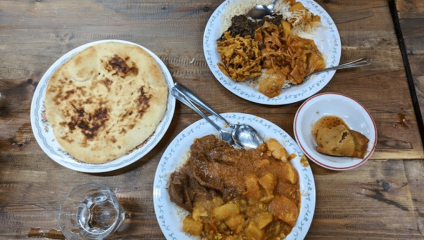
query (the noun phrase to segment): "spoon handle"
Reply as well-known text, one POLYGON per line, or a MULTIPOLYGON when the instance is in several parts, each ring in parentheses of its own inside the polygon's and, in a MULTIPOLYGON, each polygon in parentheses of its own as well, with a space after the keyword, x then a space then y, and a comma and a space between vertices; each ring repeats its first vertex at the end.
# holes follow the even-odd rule
POLYGON ((185 95, 181 93, 178 89, 174 88, 171 89, 171 94, 194 111, 201 116, 206 120, 214 127, 219 131, 222 129, 217 125, 199 109, 188 99, 187 99, 185 95))
POLYGON ((273 0, 272 3, 267 7, 271 8, 271 12, 273 12, 273 9, 275 5, 278 0, 273 0))
POLYGON ((201 116, 215 128, 220 133, 221 137, 222 140, 227 142, 231 145, 234 145, 234 142, 232 138, 232 133, 219 127, 218 125, 207 116, 199 109, 195 106, 188 97, 181 92, 177 88, 173 87, 171 90, 171 94, 194 111, 201 116))
POLYGON ((218 118, 225 122, 228 126, 232 127, 233 125, 230 123, 218 113, 209 106, 190 90, 183 85, 183 84, 177 82, 174 84, 174 88, 176 89, 191 100, 193 102, 213 115, 218 118))
POLYGON ((310 75, 326 71, 341 69, 359 67, 366 66, 371 64, 371 59, 370 59, 366 57, 362 57, 347 63, 332 67, 327 68, 317 71, 314 72, 310 75))

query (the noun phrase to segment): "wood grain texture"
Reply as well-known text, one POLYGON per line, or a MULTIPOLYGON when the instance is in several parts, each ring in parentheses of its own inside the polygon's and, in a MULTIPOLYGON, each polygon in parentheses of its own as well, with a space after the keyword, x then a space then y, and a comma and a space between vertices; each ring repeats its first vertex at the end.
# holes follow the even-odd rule
MULTIPOLYGON (((76 1, 54 0, 26 0, 20 1, 2 0, 0 5, 0 146, 0 239, 63 239, 57 231, 58 227, 56 218, 61 200, 75 185, 88 182, 98 182, 109 186, 116 192, 126 211, 126 219, 120 229, 108 239, 165 239, 158 225, 153 208, 153 179, 160 157, 173 138, 186 127, 200 118, 184 105, 177 103, 174 118, 165 136, 153 150, 134 164, 110 173, 94 174, 79 173, 62 167, 47 157, 35 141, 30 124, 30 108, 33 94, 44 72, 63 54, 85 43, 105 39, 120 39, 134 42, 149 48, 164 61, 176 81, 180 82, 192 89, 218 112, 245 112, 265 118, 281 127, 292 136, 294 115, 302 102, 281 106, 265 106, 245 101, 226 90, 214 77, 207 66, 203 53, 202 41, 204 28, 212 13, 223 0, 162 0, 158 1, 132 0, 80 0, 76 1)), ((356 169, 345 172, 330 171, 311 163, 316 182, 317 204, 314 219, 306 239, 422 239, 424 235, 424 196, 421 190, 424 183, 423 148, 409 91, 403 63, 387 0, 318 0, 319 4, 328 12, 335 22, 340 33, 342 44, 342 63, 364 55, 372 58, 372 65, 364 68, 340 70, 321 92, 338 92, 356 99, 368 109, 377 124, 378 140, 376 151, 367 163, 356 169)), ((417 87, 424 85, 422 63, 419 27, 408 26, 422 23, 424 7, 420 0, 397 1, 402 20, 409 21, 404 31, 410 34, 411 42, 415 44, 410 55, 411 67, 416 73, 417 87)))
POLYGON ((318 201, 313 223, 310 232, 311 239, 315 236, 319 239, 340 237, 350 239, 422 239, 423 235, 417 229, 416 220, 412 214, 414 208, 410 194, 411 190, 407 178, 404 174, 405 168, 403 161, 390 160, 383 162, 367 162, 367 168, 360 168, 345 172, 336 172, 325 170, 312 164, 315 179, 319 184, 317 188, 317 199, 323 199, 318 201))
MULTIPOLYGON (((424 2, 417 0, 411 0, 407 1, 395 1, 398 12, 400 28, 403 37, 412 78, 415 88, 418 103, 422 115, 424 112, 424 47, 423 43, 424 39, 424 34, 422 30, 424 26, 424 2)), ((409 186, 411 189, 411 193, 414 215, 416 219, 417 228, 423 236, 424 234, 424 217, 423 198, 422 191, 418 190, 422 185, 422 172, 415 171, 422 166, 422 162, 405 162, 406 175, 408 179, 409 186)), ((424 115, 420 117, 424 120, 424 115)))
MULTIPOLYGON (((424 50, 424 34, 422 30, 424 27, 424 2, 417 0, 411 0, 407 1, 396 1, 396 6, 398 11, 399 21, 409 62, 418 102, 420 107, 421 115, 424 113, 424 82, 423 78, 424 76, 422 68, 424 61, 423 62, 424 50)), ((424 120, 424 115, 420 117, 424 120)))

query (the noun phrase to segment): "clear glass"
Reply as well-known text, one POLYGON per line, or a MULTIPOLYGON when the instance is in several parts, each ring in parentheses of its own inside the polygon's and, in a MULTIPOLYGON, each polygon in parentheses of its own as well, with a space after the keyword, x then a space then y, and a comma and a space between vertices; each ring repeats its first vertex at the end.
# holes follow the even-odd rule
POLYGON ((87 184, 79 185, 70 191, 64 199, 60 207, 58 217, 59 227, 66 239, 71 240, 86 240, 103 239, 110 235, 118 229, 125 217, 124 210, 113 191, 108 187, 104 185, 95 183, 89 183, 87 184))

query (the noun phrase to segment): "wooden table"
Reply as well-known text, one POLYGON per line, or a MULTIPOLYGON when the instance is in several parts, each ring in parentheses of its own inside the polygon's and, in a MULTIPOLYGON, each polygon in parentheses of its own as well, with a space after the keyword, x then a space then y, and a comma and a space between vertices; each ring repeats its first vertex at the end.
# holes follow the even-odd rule
POLYGON ((394 16, 397 33, 405 65, 406 71, 410 85, 411 92, 416 94, 413 97, 414 105, 416 106, 415 110, 419 126, 423 126, 424 100, 424 72, 422 66, 424 62, 424 43, 423 45, 424 35, 420 31, 424 25, 424 2, 416 0, 407 2, 405 1, 397 1, 394 8, 396 12, 394 16))
MULTIPOLYGON (((30 124, 30 107, 33 94, 41 77, 50 65, 66 52, 85 43, 103 39, 119 39, 131 41, 149 48, 166 63, 175 80, 191 88, 219 112, 245 112, 265 118, 276 124, 293 136, 293 124, 294 114, 302 102, 281 106, 265 106, 245 101, 226 90, 214 77, 207 66, 202 47, 203 31, 210 16, 223 0, 174 0, 144 1, 124 0, 120 1, 94 0, 81 1, 50 0, 0 1, 0 152, 0 239, 64 239, 59 231, 56 218, 60 202, 67 192, 79 184, 89 182, 103 183, 114 189, 125 207, 127 218, 119 230, 109 239, 164 239, 154 213, 152 195, 154 174, 161 156, 167 146, 178 133, 200 117, 178 102, 172 123, 165 136, 151 152, 134 164, 117 171, 101 174, 89 174, 72 171, 57 164, 44 153, 35 141, 30 124)), ((318 0, 319 4, 328 12, 337 25, 342 41, 342 63, 364 55, 371 57, 374 63, 368 67, 338 71, 332 80, 321 92, 338 92, 356 99, 370 111, 378 130, 378 142, 375 153, 368 162, 356 169, 344 172, 327 170, 311 163, 316 185, 317 202, 314 218, 306 239, 423 239, 424 235, 424 153, 420 131, 423 117, 414 111, 414 99, 422 99, 424 90, 422 83, 423 63, 422 31, 424 12, 421 1, 353 0, 318 0), (407 77, 408 69, 412 69, 416 86, 410 91, 407 77), (410 64, 405 66, 402 51, 405 47, 410 64), (397 30, 406 41, 398 41, 397 30)))

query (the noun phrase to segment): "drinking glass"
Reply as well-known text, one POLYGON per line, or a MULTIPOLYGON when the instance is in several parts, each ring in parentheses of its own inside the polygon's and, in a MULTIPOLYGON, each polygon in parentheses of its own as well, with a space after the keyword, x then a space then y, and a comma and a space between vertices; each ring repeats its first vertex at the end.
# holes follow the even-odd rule
POLYGON ((92 240, 103 239, 111 234, 119 228, 125 217, 124 210, 113 191, 108 187, 104 185, 96 183, 88 183, 76 187, 69 192, 64 199, 60 207, 58 217, 59 227, 66 239, 71 240, 92 240))

